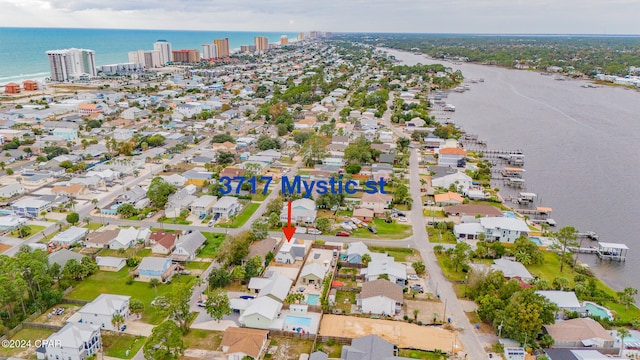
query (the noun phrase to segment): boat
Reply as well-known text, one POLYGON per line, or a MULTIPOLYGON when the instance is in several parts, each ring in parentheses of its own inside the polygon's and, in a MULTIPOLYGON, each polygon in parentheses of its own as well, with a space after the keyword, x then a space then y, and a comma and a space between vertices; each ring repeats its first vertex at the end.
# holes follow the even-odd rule
POLYGON ((446 104, 443 109, 443 111, 455 112, 455 106, 451 104, 446 104))

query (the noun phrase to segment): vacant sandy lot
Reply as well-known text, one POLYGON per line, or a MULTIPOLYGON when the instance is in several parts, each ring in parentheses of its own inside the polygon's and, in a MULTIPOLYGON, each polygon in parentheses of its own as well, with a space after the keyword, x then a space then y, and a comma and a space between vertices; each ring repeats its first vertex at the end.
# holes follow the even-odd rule
POLYGON ((325 314, 321 320, 319 335, 353 338, 374 334, 379 336, 402 348, 412 348, 433 351, 431 350, 439 349, 443 351, 450 351, 455 337, 459 348, 463 349, 462 344, 453 331, 445 330, 438 327, 420 326, 404 322, 335 315, 329 315, 325 314))
POLYGON ((418 309, 419 311, 417 318, 418 321, 421 321, 426 324, 431 324, 435 315, 437 321, 443 321, 444 303, 437 301, 430 301, 408 300, 404 300, 406 305, 406 314, 409 318, 414 319, 413 309, 418 309))

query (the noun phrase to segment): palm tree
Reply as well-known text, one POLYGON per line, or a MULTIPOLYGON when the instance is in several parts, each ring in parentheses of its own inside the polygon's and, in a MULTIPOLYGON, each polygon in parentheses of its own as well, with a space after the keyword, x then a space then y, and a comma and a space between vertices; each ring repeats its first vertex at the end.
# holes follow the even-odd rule
POLYGON ((361 261, 364 266, 368 266, 369 262, 372 260, 370 255, 368 254, 363 254, 361 257, 361 261))
POLYGON ((113 315, 111 322, 114 327, 116 330, 117 331, 121 328, 125 321, 124 315, 117 313, 113 315))
POLYGON ((420 314, 420 310, 418 309, 414 309, 413 311, 414 321, 418 322, 417 321, 417 319, 419 312, 420 314))
POLYGON ((617 333, 619 340, 620 338, 621 344, 619 354, 620 357, 622 357, 625 346, 624 342, 626 337, 628 337, 630 335, 630 331, 627 329, 622 327, 617 329, 617 333))
POLYGON ((159 280, 156 278, 154 278, 150 280, 149 284, 155 289, 156 296, 157 298, 157 287, 159 283, 159 280))
POLYGON ((96 209, 97 207, 98 200, 99 199, 95 198, 91 200, 91 202, 94 206, 96 209))

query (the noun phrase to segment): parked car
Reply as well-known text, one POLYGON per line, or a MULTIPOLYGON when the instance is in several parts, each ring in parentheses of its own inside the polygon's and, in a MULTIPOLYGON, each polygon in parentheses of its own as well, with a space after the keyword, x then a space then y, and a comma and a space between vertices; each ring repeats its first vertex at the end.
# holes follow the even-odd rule
POLYGON ((427 206, 433 206, 436 204, 432 201, 426 201, 425 204, 427 206))
POLYGON ((397 221, 400 222, 406 222, 408 221, 406 217, 398 217, 397 221))
POLYGON ((344 237, 348 237, 351 235, 347 232, 345 231, 341 231, 337 233, 336 232, 335 236, 344 237))
POLYGON ((197 306, 200 307, 205 307, 205 301, 203 300, 198 300, 197 302, 197 306))
POLYGON ((214 220, 210 220, 207 225, 208 227, 212 227, 214 224, 214 220))
POLYGON ((417 291, 419 293, 423 293, 424 291, 422 285, 418 284, 412 284, 410 287, 411 290, 413 291, 417 291))
POLYGON ((417 275, 413 274, 409 275, 407 277, 408 280, 419 280, 419 277, 417 275))
POLYGON ((314 228, 308 228, 307 231, 308 234, 315 235, 320 235, 323 233, 319 230, 314 228))
POLYGON ((371 233, 376 234, 377 234, 377 230, 373 227, 369 226, 368 229, 371 233))

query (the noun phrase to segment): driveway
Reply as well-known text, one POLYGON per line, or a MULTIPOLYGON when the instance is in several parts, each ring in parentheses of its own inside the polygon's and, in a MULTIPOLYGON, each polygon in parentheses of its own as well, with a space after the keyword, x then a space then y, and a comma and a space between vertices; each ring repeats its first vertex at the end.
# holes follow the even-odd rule
POLYGON ((137 336, 145 336, 147 337, 151 335, 154 325, 147 324, 142 322, 138 320, 136 315, 132 315, 137 319, 130 319, 125 322, 126 326, 124 333, 137 336))

